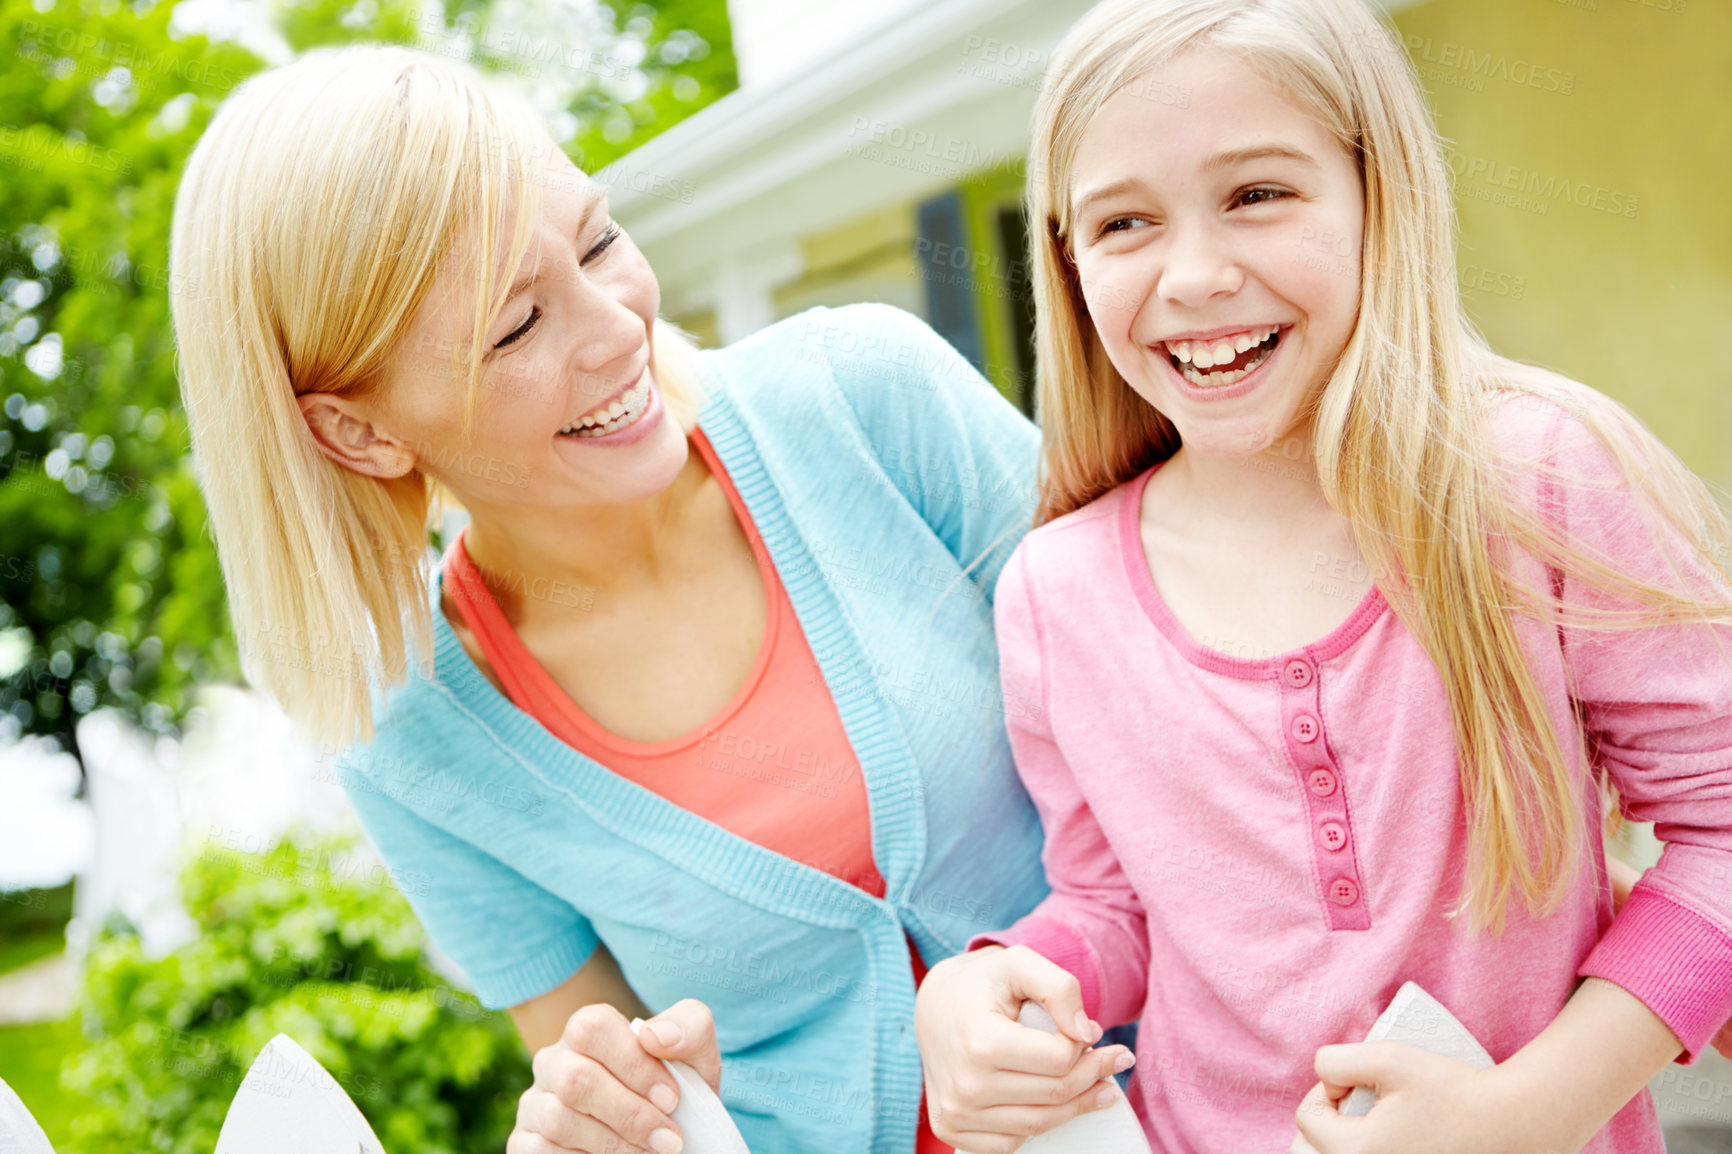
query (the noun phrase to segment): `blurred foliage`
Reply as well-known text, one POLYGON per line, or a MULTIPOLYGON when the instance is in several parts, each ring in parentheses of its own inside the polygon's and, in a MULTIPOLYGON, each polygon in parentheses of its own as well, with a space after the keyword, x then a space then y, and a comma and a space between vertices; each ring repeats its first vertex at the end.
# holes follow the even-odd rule
MULTIPOLYGON (((200 683, 239 676, 237 657, 178 399, 168 301, 167 248, 174 194, 188 153, 226 92, 266 63, 251 51, 171 27, 172 3, 151 0, 0 0, 0 35, 12 61, 0 70, 0 204, 0 534, 0 732, 52 735, 77 757, 75 720, 97 707, 114 707, 157 734, 178 733, 200 683)), ((449 10, 393 0, 281 0, 270 10, 273 26, 293 51, 360 40, 411 43, 522 76, 578 164, 592 171, 736 86, 725 0, 666 0, 619 9, 559 0, 457 0, 449 10)))
POLYGON ((59 953, 65 948, 65 928, 71 917, 73 904, 73 882, 56 887, 0 891, 0 975, 47 956, 59 953))
POLYGON ((224 91, 262 63, 242 48, 168 35, 169 6, 126 7, 114 2, 39 8, 20 0, 0 0, 0 33, 13 48, 13 64, 1 71, 0 197, 7 209, 0 244, 0 526, 0 628, 8 631, 0 650, 0 709, 18 730, 55 736, 76 755, 74 719, 98 706, 113 706, 162 733, 187 712, 195 683, 235 672, 219 576, 178 410, 166 278, 167 233, 180 166, 224 91))
POLYGON ((148 959, 130 928, 116 923, 100 931, 90 950, 82 1005, 85 1047, 66 1057, 60 1087, 80 1108, 71 1121, 71 1150, 79 1154, 209 1154, 238 1085, 260 1050, 276 1033, 286 1033, 316 1058, 359 1106, 387 1150, 450 1154, 502 1150, 513 1124, 518 1096, 531 1080, 529 1057, 507 1014, 484 1011, 472 997, 453 988, 423 962, 424 935, 404 898, 378 868, 363 865, 340 840, 291 837, 265 854, 242 853, 213 842, 188 864, 182 879, 186 904, 201 933, 195 940, 158 960, 148 959))

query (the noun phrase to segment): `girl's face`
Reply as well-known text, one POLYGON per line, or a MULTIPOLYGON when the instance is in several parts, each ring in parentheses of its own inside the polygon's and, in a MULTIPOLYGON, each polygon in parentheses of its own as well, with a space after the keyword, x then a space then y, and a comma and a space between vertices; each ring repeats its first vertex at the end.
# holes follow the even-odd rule
POLYGON ((1134 390, 1174 424, 1188 453, 1251 455, 1302 429, 1302 408, 1327 379, 1357 321, 1364 198, 1356 162, 1334 136, 1237 55, 1199 47, 1188 51, 1121 88, 1098 110, 1080 142, 1071 178, 1072 247, 1086 305, 1110 359, 1134 390))
POLYGON ((518 286, 488 333, 471 438, 461 436, 460 416, 466 380, 449 365, 451 352, 467 348, 474 288, 454 264, 441 272, 404 342, 379 399, 378 422, 413 453, 416 467, 447 485, 467 504, 611 504, 641 499, 666 489, 686 462, 685 433, 667 410, 649 362, 660 288, 640 252, 609 217, 605 197, 549 140, 543 160, 530 169, 542 183, 542 200, 529 248, 513 279, 518 286))

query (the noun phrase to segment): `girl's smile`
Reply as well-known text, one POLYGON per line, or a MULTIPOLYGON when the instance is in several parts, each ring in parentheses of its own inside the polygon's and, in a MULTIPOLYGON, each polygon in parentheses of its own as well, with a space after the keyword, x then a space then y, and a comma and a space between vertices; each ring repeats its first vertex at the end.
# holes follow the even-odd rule
POLYGON ((1198 337, 1170 338, 1155 345, 1157 352, 1164 347, 1180 391, 1198 401, 1219 401, 1241 396, 1255 389, 1267 375, 1265 371, 1275 360, 1283 335, 1290 326, 1272 324, 1248 328, 1238 328, 1214 332, 1198 337))

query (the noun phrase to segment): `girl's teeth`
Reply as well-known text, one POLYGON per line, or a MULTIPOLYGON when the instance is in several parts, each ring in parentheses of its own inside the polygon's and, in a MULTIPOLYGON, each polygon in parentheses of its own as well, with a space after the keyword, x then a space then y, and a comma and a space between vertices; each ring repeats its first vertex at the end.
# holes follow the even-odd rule
POLYGON ((1249 349, 1254 342, 1250 334, 1241 334, 1233 341, 1235 353, 1241 353, 1249 349))
MULTIPOLYGON (((1260 350, 1253 360, 1240 369, 1213 373, 1204 371, 1214 364, 1232 359, 1237 353, 1228 353, 1226 357, 1216 358, 1211 355, 1216 350, 1208 350, 1194 346, 1183 350, 1191 354, 1188 363, 1178 347, 1170 349, 1181 362, 1179 370, 1186 380, 1196 386, 1204 388, 1218 388, 1234 384, 1259 367, 1273 352, 1273 347, 1260 350)), ((1251 343, 1260 343, 1277 330, 1271 328, 1263 333, 1261 339, 1251 343)), ((1253 338, 1259 334, 1252 333, 1253 338)))
POLYGON ((1216 343, 1211 350, 1212 361, 1216 364, 1223 364, 1232 360, 1236 355, 1234 347, 1231 342, 1223 340, 1216 343))

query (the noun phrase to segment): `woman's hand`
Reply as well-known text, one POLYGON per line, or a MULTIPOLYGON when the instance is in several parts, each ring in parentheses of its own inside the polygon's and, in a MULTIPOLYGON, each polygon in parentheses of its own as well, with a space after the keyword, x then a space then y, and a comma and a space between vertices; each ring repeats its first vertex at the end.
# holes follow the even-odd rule
POLYGON ((645 1022, 641 1034, 634 1034, 626 1017, 609 1003, 588 1004, 571 1015, 559 1040, 533 1055, 534 1084, 520 1097, 517 1124, 508 1141, 507 1154, 619 1153, 649 1149, 661 1154, 678 1154, 684 1141, 670 1115, 678 1103, 678 1085, 657 1058, 679 1059, 689 1064, 718 1092, 722 1065, 708 1006, 688 997, 645 1022))
POLYGON ((925 1074, 927 1111, 934 1136, 972 1154, 1011 1154, 1029 1137, 1049 1130, 1078 1115, 1110 1105, 1119 1092, 1115 1083, 1101 1081, 1133 1063, 1135 1057, 1124 1045, 1090 1050, 1102 1030, 1083 1013, 1080 987, 1073 976, 1026 946, 991 946, 950 957, 932 968, 921 983, 916 999, 915 1028, 925 1074), (1017 1024, 1021 1004, 1029 999, 1044 1004, 1062 1032, 1056 1035, 1017 1024))

